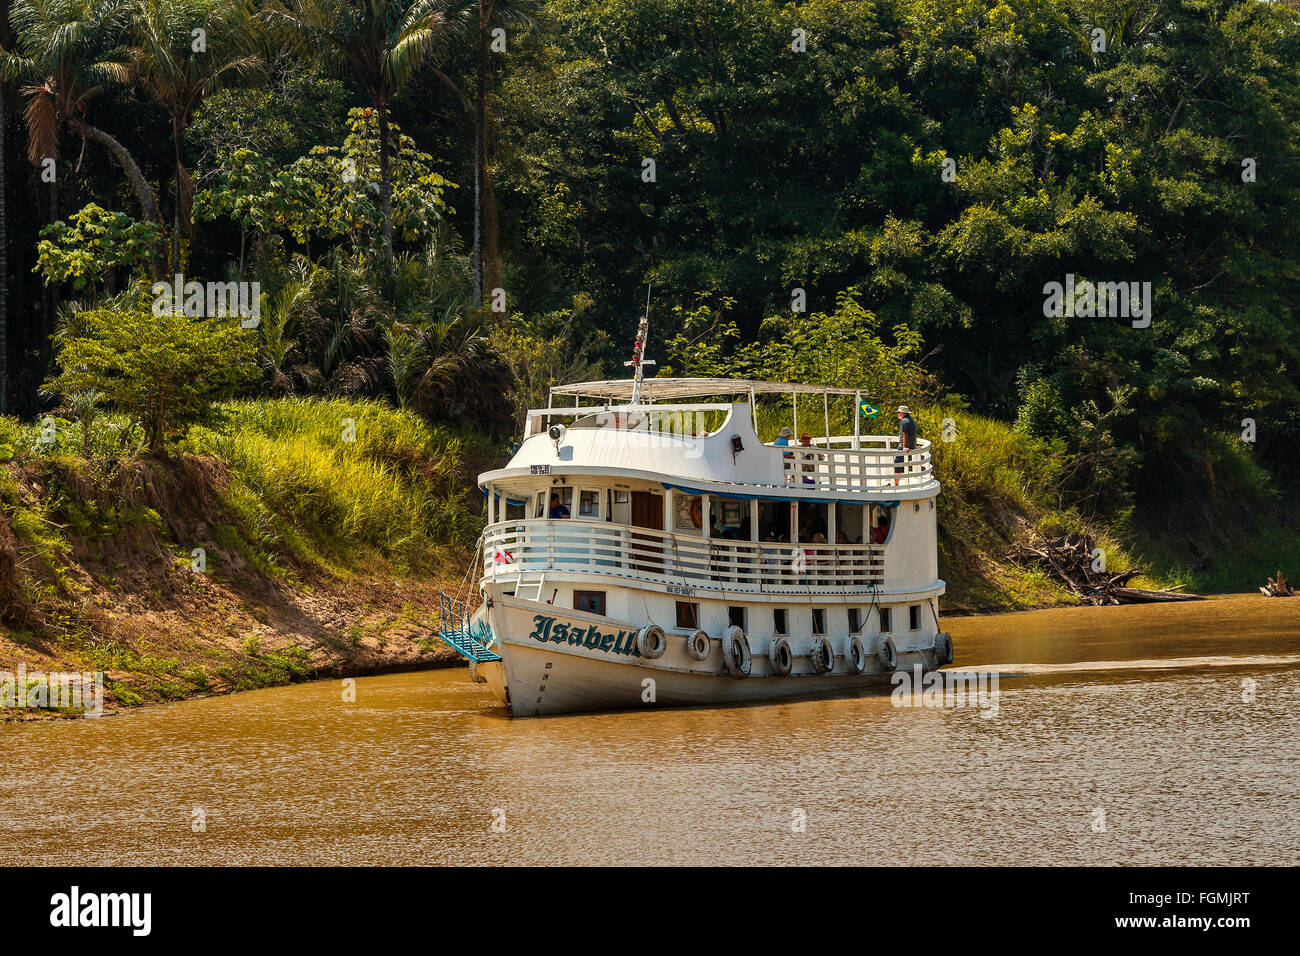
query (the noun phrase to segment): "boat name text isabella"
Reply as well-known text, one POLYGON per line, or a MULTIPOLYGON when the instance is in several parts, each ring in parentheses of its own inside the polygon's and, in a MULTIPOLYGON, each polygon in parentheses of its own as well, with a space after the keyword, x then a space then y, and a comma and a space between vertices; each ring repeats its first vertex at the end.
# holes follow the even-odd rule
POLYGON ((585 631, 581 623, 571 624, 556 620, 554 616, 536 615, 532 619, 536 626, 529 637, 543 643, 551 642, 582 646, 594 650, 622 655, 641 656, 636 643, 637 633, 633 631, 619 630, 617 634, 600 632, 595 625, 588 626, 585 631))

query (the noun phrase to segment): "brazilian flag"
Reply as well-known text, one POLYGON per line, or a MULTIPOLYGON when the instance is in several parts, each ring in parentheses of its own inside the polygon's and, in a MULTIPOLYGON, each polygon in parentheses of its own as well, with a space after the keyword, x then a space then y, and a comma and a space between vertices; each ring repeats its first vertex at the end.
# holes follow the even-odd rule
POLYGON ((879 414, 879 408, 864 401, 859 404, 859 413, 866 417, 871 418, 877 417, 879 414))

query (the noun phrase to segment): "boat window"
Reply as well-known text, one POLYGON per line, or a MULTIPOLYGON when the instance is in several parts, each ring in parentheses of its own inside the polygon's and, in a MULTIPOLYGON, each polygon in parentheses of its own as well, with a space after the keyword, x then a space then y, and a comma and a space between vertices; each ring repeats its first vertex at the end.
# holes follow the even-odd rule
POLYGON ((848 628, 850 633, 858 633, 861 629, 862 622, 861 619, 861 608, 851 607, 848 610, 848 628))
POLYGON ((699 624, 699 607, 698 603, 678 601, 676 605, 676 627, 681 628, 697 628, 699 624))
POLYGON ((892 509, 884 508, 873 508, 874 513, 870 541, 875 544, 882 545, 888 541, 892 523, 892 509))
POLYGON ((789 501, 765 500, 759 502, 760 508, 760 540, 767 542, 789 542, 791 527, 791 505, 789 501))
POLYGON ((573 489, 569 487, 558 486, 550 488, 545 516, 552 519, 561 518, 568 518, 572 516, 573 494, 573 489))
POLYGON ((836 543, 843 544, 860 544, 864 542, 864 521, 867 516, 868 507, 862 505, 841 503, 837 506, 836 523, 836 543))
POLYGON ((738 626, 743 630, 747 631, 746 622, 746 608, 742 607, 728 606, 728 616, 730 625, 738 626))
POLYGON ((777 608, 773 610, 774 624, 774 633, 780 635, 789 635, 788 626, 787 609, 781 608, 777 608))
POLYGON ((825 609, 815 607, 812 611, 812 633, 815 635, 823 635, 826 633, 825 624, 825 609))
POLYGON ((505 520, 521 520, 525 518, 526 505, 523 501, 517 502, 507 501, 505 509, 505 520))
POLYGON ((604 591, 590 591, 574 590, 574 609, 604 616, 606 612, 606 595, 604 591))
POLYGON ((918 630, 920 627, 920 605, 913 605, 909 607, 909 626, 910 630, 918 630))
POLYGON ((714 496, 711 500, 710 513, 711 532, 710 536, 714 538, 749 540, 751 524, 749 500, 733 499, 714 496))
POLYGON ((886 633, 892 631, 891 610, 890 608, 883 607, 879 609, 880 621, 880 629, 881 633, 886 633))
POLYGON ((579 493, 579 503, 578 514, 579 516, 593 519, 599 516, 598 508, 599 504, 599 492, 592 490, 584 490, 579 493))
POLYGON ((807 503, 800 503, 798 510, 799 523, 798 532, 798 540, 802 543, 826 543, 827 525, 825 504, 807 503))

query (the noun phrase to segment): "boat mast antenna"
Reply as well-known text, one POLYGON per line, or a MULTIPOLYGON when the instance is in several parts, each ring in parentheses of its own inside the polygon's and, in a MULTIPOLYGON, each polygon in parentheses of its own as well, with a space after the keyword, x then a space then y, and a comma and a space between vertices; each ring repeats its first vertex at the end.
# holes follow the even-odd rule
POLYGON ((643 379, 643 365, 656 365, 654 360, 644 358, 644 351, 648 330, 648 318, 650 306, 651 287, 648 283, 647 292, 647 300, 645 312, 640 318, 634 346, 632 360, 623 364, 634 368, 633 387, 631 403, 635 407, 641 405, 641 390, 643 379))

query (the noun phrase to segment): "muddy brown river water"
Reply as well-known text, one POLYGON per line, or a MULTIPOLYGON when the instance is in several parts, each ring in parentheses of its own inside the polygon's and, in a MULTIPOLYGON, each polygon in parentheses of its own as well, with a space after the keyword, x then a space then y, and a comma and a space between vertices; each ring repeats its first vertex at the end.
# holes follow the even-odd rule
POLYGON ((948 620, 959 666, 999 670, 997 709, 894 707, 889 693, 758 706, 511 720, 462 669, 362 678, 353 704, 344 701, 339 682, 321 682, 155 707, 100 719, 0 725, 0 854, 5 864, 853 863, 858 864, 1295 864, 1300 840, 1300 600, 1243 597, 1185 604, 1051 610, 948 620))

